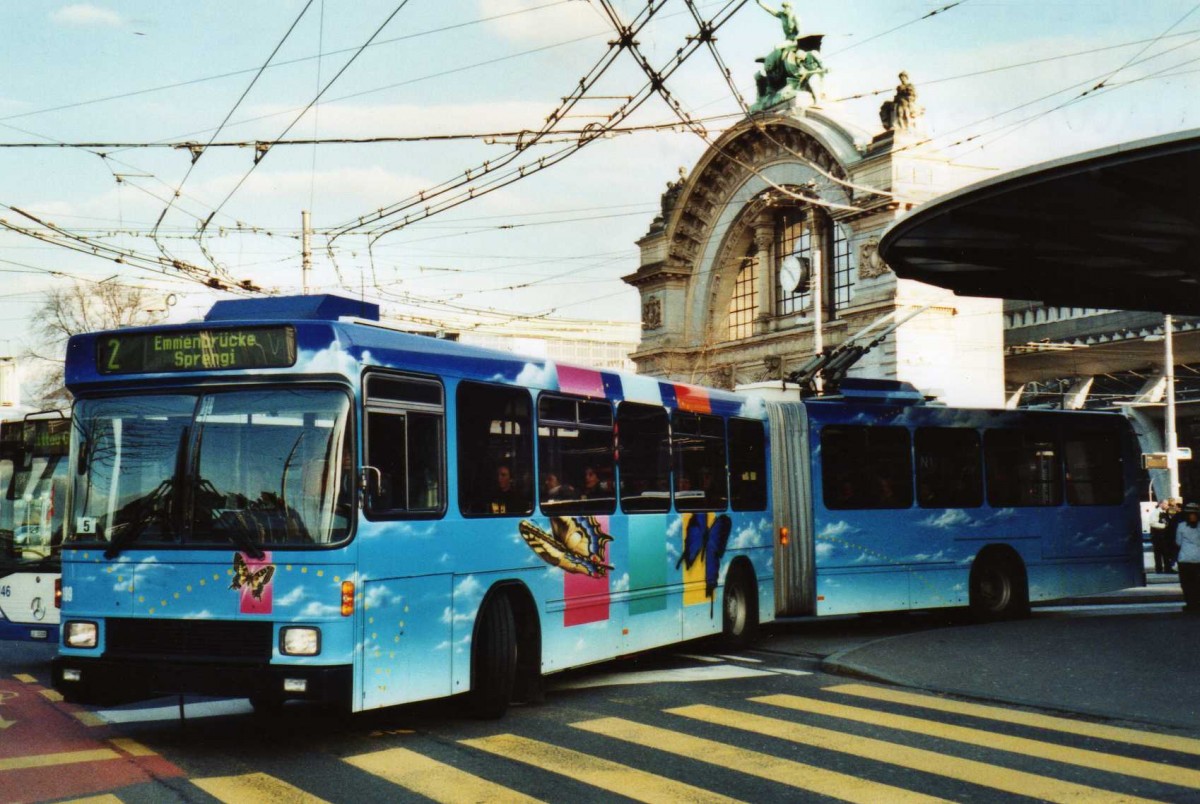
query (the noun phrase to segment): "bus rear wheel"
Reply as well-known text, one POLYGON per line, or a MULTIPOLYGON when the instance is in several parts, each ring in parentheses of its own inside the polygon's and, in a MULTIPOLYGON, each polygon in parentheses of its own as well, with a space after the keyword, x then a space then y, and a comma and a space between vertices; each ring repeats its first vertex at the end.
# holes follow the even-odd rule
POLYGON ((722 639, 730 648, 742 648, 752 643, 757 635, 758 623, 757 601, 752 573, 744 569, 729 572, 725 583, 722 607, 723 613, 723 626, 722 639))
POLYGON ((1027 616, 1029 612, 1028 589, 1024 571, 1019 559, 1002 553, 994 553, 977 557, 970 579, 970 608, 975 620, 991 622, 1027 616))
POLYGON ((516 627, 511 605, 506 595, 500 594, 491 598, 480 613, 472 645, 472 669, 471 688, 467 698, 470 713, 478 719, 497 719, 505 714, 513 695, 517 666, 517 644, 516 627))

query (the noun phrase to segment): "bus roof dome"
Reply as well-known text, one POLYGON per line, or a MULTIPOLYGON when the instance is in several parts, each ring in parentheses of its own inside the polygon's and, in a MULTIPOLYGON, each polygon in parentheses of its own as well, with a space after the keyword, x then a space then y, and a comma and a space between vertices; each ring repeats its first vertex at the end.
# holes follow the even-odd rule
POLYGON ((924 400, 923 394, 907 381, 860 378, 846 378, 840 383, 839 390, 843 397, 903 404, 921 404, 924 400))
POLYGON ((223 300, 215 302, 203 320, 208 322, 219 321, 273 320, 336 320, 342 317, 352 317, 375 321, 379 321, 379 305, 349 298, 328 294, 317 295, 265 297, 255 298, 223 300))

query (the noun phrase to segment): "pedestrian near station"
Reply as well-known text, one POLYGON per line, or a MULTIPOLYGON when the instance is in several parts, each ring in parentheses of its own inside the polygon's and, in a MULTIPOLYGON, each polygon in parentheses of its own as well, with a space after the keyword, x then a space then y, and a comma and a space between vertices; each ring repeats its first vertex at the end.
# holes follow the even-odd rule
POLYGON ((1185 602, 1184 610, 1190 613, 1200 613, 1200 504, 1189 503, 1183 507, 1183 520, 1177 523, 1175 530, 1175 540, 1179 549, 1177 563, 1181 586, 1185 602))
POLYGON ((1172 498, 1161 500, 1150 524, 1151 539, 1156 573, 1169 573, 1174 571, 1176 549, 1174 528, 1180 516, 1180 500, 1172 498))

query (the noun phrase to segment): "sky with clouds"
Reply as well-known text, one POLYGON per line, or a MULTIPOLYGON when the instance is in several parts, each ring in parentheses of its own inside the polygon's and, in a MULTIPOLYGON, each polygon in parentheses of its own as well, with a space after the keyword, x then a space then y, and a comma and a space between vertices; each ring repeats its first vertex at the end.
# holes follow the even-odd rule
MULTIPOLYGON (((535 129, 603 58, 615 34, 599 2, 581 0, 285 0, 180 4, 133 0, 89 3, 4 3, 0 9, 7 44, 0 56, 0 143, 26 146, 0 148, 0 220, 45 234, 32 218, 52 223, 87 254, 11 232, 0 232, 1 355, 20 353, 28 316, 46 288, 80 278, 96 282, 114 276, 179 301, 172 315, 185 320, 219 296, 163 264, 175 259, 227 281, 247 280, 273 293, 300 288, 300 210, 311 210, 315 235, 313 289, 364 295, 397 316, 458 327, 499 326, 513 316, 638 320, 638 294, 619 279, 637 269, 636 239, 646 232, 666 183, 701 156, 706 143, 681 130, 598 137, 545 170, 534 170, 539 158, 553 161, 580 138, 573 133, 515 152, 512 132, 535 129), (426 218, 420 193, 474 176, 473 187, 522 165, 527 176, 426 218), (292 139, 430 138, 422 141, 275 145, 256 163, 253 142, 292 139), (116 263, 104 248, 129 249, 148 261, 116 263), (401 214, 370 221, 407 198, 408 225, 401 214), (181 142, 207 143, 216 142, 195 160, 181 142), (493 138, 443 139, 449 135, 489 133, 493 138)), ((1118 142, 1200 127, 1200 106, 1194 102, 1200 70, 1200 9, 1188 0, 846 0, 834 4, 794 0, 803 31, 825 33, 824 58, 830 70, 828 111, 872 132, 879 129, 878 108, 905 69, 918 89, 936 153, 960 163, 1006 170, 1118 142)), ((667 82, 673 97, 715 134, 736 119, 739 107, 707 50, 699 49, 667 82)), ((738 88, 752 99, 755 60, 780 39, 779 23, 750 1, 717 33, 717 47, 738 88)), ((558 127, 574 131, 603 120, 646 83, 630 54, 621 53, 558 127)), ((665 65, 697 28, 684 0, 669 0, 636 39, 652 65, 665 65)), ((676 122, 665 102, 653 96, 624 121, 625 126, 676 122)), ((644 0, 614 0, 626 21, 646 7, 644 0)), ((704 18, 720 13, 727 3, 696 0, 704 18)))

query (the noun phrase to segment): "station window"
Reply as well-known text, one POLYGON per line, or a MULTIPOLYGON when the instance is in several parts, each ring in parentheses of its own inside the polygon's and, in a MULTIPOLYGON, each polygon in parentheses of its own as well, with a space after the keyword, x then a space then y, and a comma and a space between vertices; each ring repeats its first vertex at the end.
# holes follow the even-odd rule
POLYGON ((367 474, 366 506, 368 513, 374 516, 436 514, 445 510, 444 402, 442 385, 432 379, 373 375, 366 378, 364 468, 367 474))
POLYGON ((822 466, 823 500, 827 509, 899 509, 912 507, 913 499, 913 480, 910 433, 905 427, 831 426, 821 429, 820 443, 822 466))
POLYGON ((980 438, 977 431, 965 428, 918 428, 915 434, 915 445, 917 468, 917 503, 924 508, 970 508, 982 505, 983 493, 980 438))
POLYGON ((755 254, 749 254, 743 259, 743 264, 736 277, 728 315, 728 340, 736 340, 749 337, 754 334, 754 324, 758 303, 757 292, 759 259, 755 254))
POLYGON ((738 511, 757 511, 765 509, 767 500, 766 485, 765 436, 762 421, 732 418, 728 421, 729 449, 729 473, 732 509, 738 511))
POLYGON ((726 449, 724 423, 721 417, 677 411, 672 416, 672 441, 675 457, 675 493, 676 509, 682 511, 717 510, 726 508, 728 501, 726 470, 726 449))
POLYGON ((1069 434, 1065 440, 1065 456, 1067 476, 1067 501, 1073 505, 1118 505, 1123 501, 1124 490, 1120 440, 1114 433, 1095 432, 1069 434))
POLYGON ((543 395, 538 402, 538 445, 541 512, 548 515, 613 513, 616 505, 614 486, 614 435, 612 407, 608 402, 594 401, 547 395, 543 395))
POLYGON ((994 507, 1028 507, 1061 505, 1062 499, 1062 468, 1061 453, 1056 436, 1051 432, 994 429, 985 433, 986 476, 988 504, 994 507))
POLYGON ((668 414, 663 407, 623 402, 618 407, 617 415, 620 473, 620 496, 622 509, 627 512, 667 512, 670 507, 670 439, 668 414))
POLYGON ((468 382, 462 382, 457 391, 458 478, 460 510, 467 515, 502 516, 527 515, 533 511, 532 405, 529 393, 525 389, 468 382))

